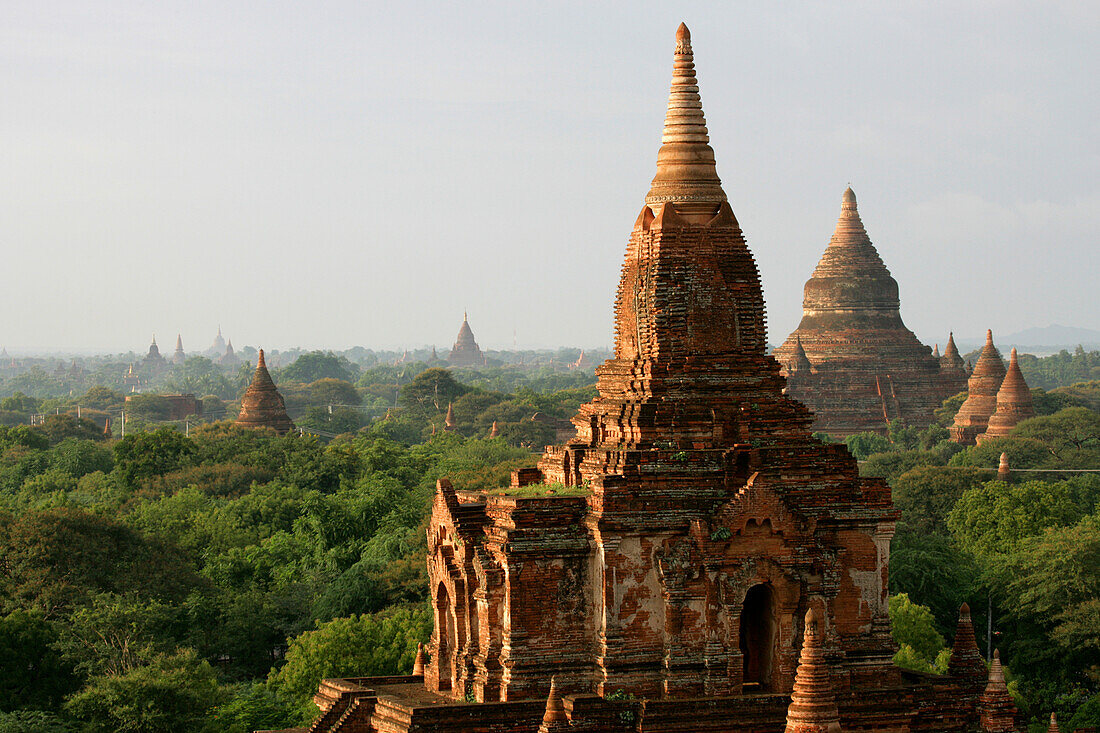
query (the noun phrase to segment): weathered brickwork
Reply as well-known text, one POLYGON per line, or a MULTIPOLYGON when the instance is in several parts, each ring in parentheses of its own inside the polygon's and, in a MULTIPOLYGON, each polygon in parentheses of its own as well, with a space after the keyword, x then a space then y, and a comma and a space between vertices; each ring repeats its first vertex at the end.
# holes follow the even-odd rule
POLYGON ((788 379, 788 394, 807 405, 815 415, 813 428, 840 437, 866 431, 886 432, 890 421, 899 420, 910 426, 925 428, 933 422, 933 412, 943 400, 966 389, 966 374, 952 337, 943 358, 932 354, 901 321, 898 287, 869 238, 858 213, 855 195, 850 187, 843 194, 841 214, 831 241, 804 289, 803 317, 798 327, 774 353, 788 379))
POLYGON ((548 448, 536 467, 513 472, 511 485, 496 491, 465 491, 439 480, 427 532, 427 565, 435 623, 422 676, 324 681, 316 699, 323 712, 311 731, 391 733, 419 731, 503 733, 782 732, 798 678, 802 711, 822 711, 813 696, 823 691, 835 696, 825 729, 892 731, 969 731, 978 723, 973 634, 959 642, 952 676, 912 675, 895 668, 886 599, 890 542, 897 516, 884 481, 859 478, 856 463, 843 446, 822 444, 811 437, 812 414, 785 394, 779 364, 765 352, 764 304, 756 265, 719 182, 702 112, 688 31, 681 25, 658 173, 629 240, 616 302, 616 353, 597 369, 598 395, 574 416, 575 435, 564 445, 548 448))

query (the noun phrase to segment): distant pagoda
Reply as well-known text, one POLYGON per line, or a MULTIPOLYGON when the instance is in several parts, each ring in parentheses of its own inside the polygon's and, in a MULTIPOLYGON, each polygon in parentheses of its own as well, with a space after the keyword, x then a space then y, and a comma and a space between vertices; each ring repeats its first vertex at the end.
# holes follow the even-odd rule
POLYGON ((963 445, 972 445, 976 443, 977 436, 985 432, 990 418, 997 407, 998 393, 1007 372, 1000 353, 994 344, 991 330, 987 330, 986 342, 982 350, 968 382, 968 396, 956 414, 954 424, 949 430, 951 440, 963 445))
POLYGON ((485 359, 475 339, 468 322, 468 316, 464 311, 464 319, 459 331, 457 338, 447 360, 451 366, 481 366, 485 364, 485 359))
POLYGON ((264 352, 261 348, 252 382, 241 399, 241 409, 235 424, 251 428, 271 428, 281 435, 286 433, 296 427, 286 412, 284 401, 272 379, 265 363, 264 352))
POLYGON ((225 352, 219 360, 219 364, 223 366, 234 366, 240 363, 240 359, 236 354, 232 345, 231 338, 226 346, 225 352))
POLYGON ((177 341, 175 351, 172 360, 174 364, 181 364, 186 360, 186 355, 183 348, 181 335, 177 334, 177 341))
POLYGON ((206 353, 214 358, 218 358, 224 354, 226 346, 226 342, 223 337, 221 328, 219 324, 217 334, 211 346, 206 353))
POLYGON ((148 351, 142 362, 142 367, 147 370, 159 371, 166 365, 166 361, 160 353, 154 334, 148 351))
POLYGON ((949 339, 950 359, 933 355, 902 322, 897 284, 874 247, 861 221, 854 192, 849 186, 843 194, 841 214, 829 245, 804 288, 803 317, 798 327, 773 354, 789 377, 788 395, 806 404, 815 414, 814 428, 839 437, 866 431, 885 432, 892 421, 899 420, 909 426, 924 428, 934 421, 933 411, 947 398, 965 389, 966 374, 953 366, 958 353, 949 339))

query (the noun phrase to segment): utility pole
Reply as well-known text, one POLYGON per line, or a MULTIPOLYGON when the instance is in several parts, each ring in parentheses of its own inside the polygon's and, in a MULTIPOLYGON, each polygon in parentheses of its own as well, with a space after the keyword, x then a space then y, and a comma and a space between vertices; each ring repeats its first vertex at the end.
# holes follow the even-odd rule
POLYGON ((123 409, 121 412, 121 437, 125 438, 126 420, 125 415, 125 411, 123 409))
POLYGON ((992 658, 992 640, 993 636, 992 627, 992 614, 991 591, 987 591, 987 661, 991 662, 992 658))

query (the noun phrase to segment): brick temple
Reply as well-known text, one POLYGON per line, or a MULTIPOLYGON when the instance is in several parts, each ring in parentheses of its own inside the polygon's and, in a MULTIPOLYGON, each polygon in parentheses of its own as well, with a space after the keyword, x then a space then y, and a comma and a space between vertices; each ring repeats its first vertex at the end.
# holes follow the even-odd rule
POLYGON ((901 318, 898 286, 870 240, 858 211, 855 194, 850 187, 843 193, 840 218, 824 254, 804 287, 803 317, 798 327, 774 353, 788 379, 788 394, 807 405, 815 414, 814 429, 839 437, 867 431, 886 432, 891 421, 898 420, 911 427, 926 428, 934 421, 933 411, 946 399, 966 389, 967 374, 951 337, 943 357, 936 356, 905 326, 901 318))
MULTIPOLYGON (((971 731, 980 725, 986 671, 964 606, 948 676, 907 673, 894 666, 887 605, 889 550, 897 515, 883 480, 859 478, 855 461, 843 446, 822 444, 809 435, 814 417, 804 405, 786 397, 779 363, 766 353, 764 303, 757 267, 721 185, 701 105, 688 29, 677 31, 673 77, 657 173, 629 239, 615 305, 615 355, 597 368, 598 396, 578 411, 572 440, 546 450, 537 467, 513 472, 511 485, 494 491, 466 491, 440 479, 429 519, 427 564, 435 623, 430 643, 408 676, 324 680, 315 698, 322 712, 309 730, 321 733, 450 733, 653 732, 971 731)), ((998 722, 1013 713, 996 697, 998 722)))
POLYGON ((266 365, 264 351, 260 348, 257 364, 252 381, 241 399, 241 410, 234 424, 250 428, 270 428, 282 435, 294 429, 294 424, 286 411, 284 400, 271 377, 266 365))

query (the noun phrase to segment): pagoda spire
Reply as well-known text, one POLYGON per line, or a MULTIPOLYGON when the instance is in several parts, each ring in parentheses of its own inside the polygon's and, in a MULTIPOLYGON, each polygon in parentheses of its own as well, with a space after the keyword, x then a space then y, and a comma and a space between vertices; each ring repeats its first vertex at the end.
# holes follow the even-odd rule
POLYGON ((417 650, 413 664, 412 675, 424 675, 426 664, 426 659, 423 646, 419 641, 417 644, 417 650))
POLYGON ((830 679, 830 674, 821 645, 821 635, 815 610, 811 606, 805 617, 804 638, 787 715, 785 733, 841 733, 838 710, 830 679))
POLYGON ((673 71, 661 147, 658 154, 657 171, 645 203, 653 205, 669 202, 678 202, 680 214, 690 213, 691 209, 699 209, 699 213, 713 213, 716 205, 727 200, 716 171, 714 152, 710 145, 695 69, 690 32, 685 24, 681 23, 677 31, 673 71))
POLYGON ((1060 729, 1058 725, 1056 714, 1053 711, 1050 716, 1050 720, 1048 729, 1046 733, 1060 733, 1060 729))
POLYGON ((997 474, 998 480, 1006 482, 1009 480, 1011 473, 1008 457, 1006 452, 1002 452, 1000 455, 997 474))

